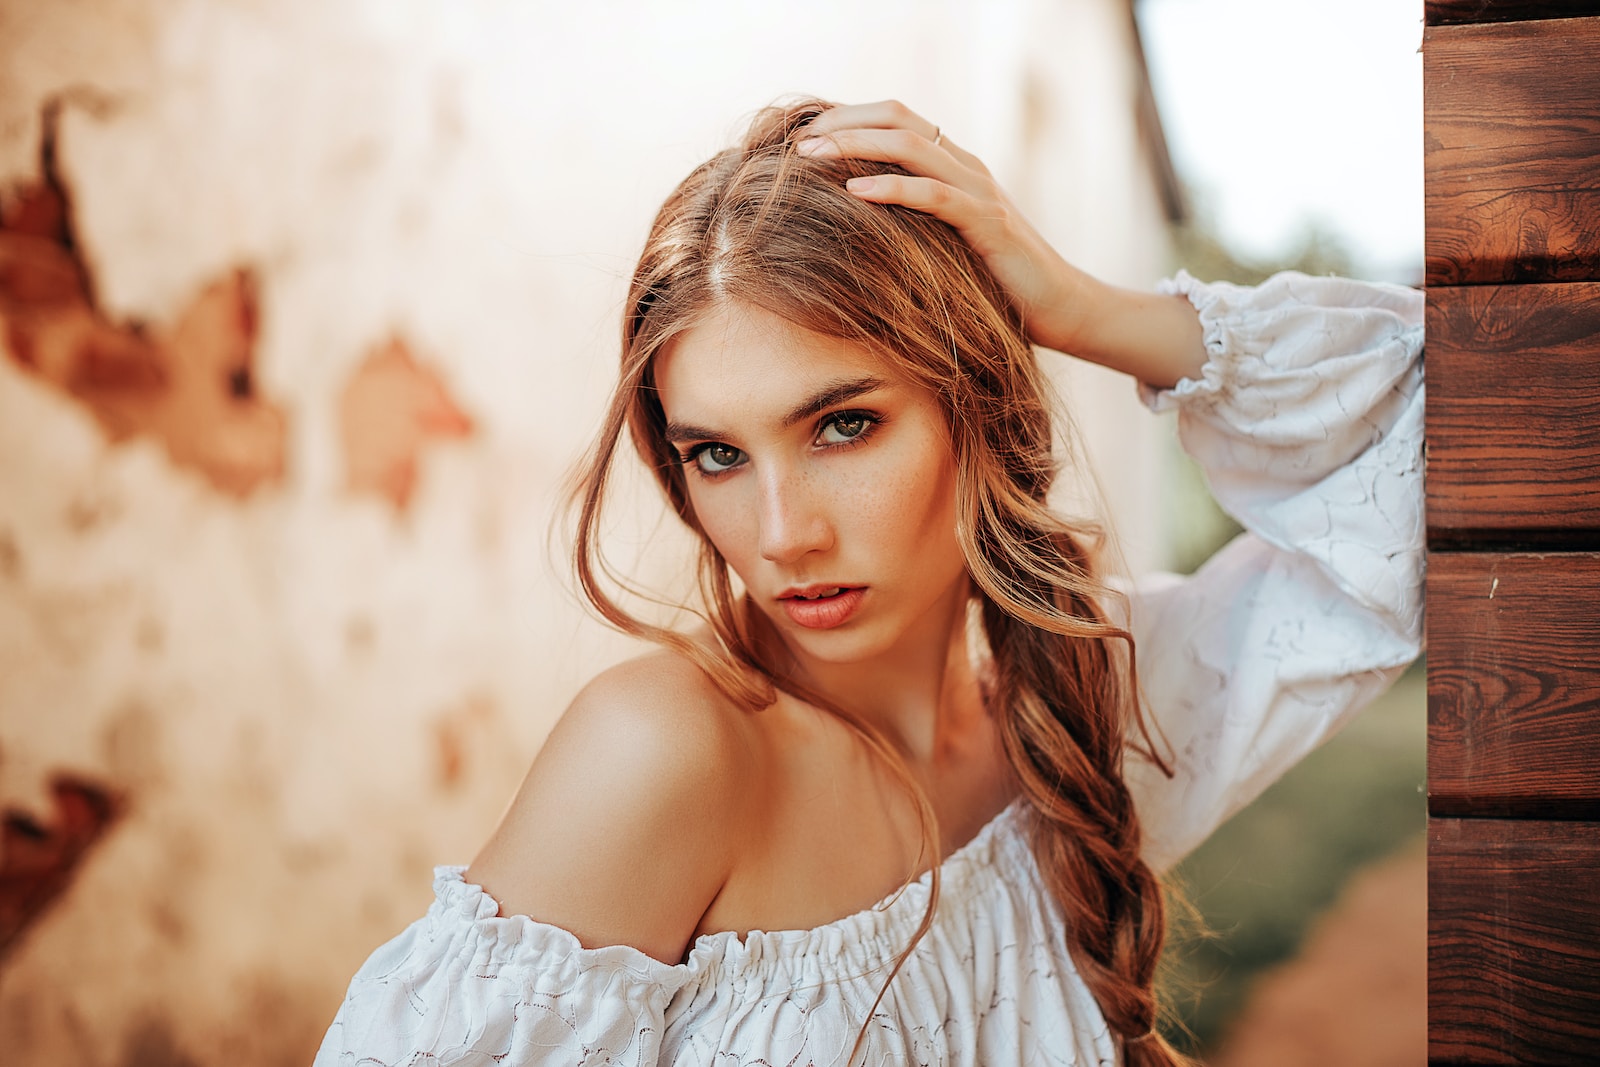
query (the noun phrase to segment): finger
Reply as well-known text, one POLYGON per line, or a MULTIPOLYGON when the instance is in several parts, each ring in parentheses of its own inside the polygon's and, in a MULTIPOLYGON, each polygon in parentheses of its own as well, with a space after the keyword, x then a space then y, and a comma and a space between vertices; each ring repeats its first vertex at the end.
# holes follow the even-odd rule
POLYGON ((993 218, 994 212, 986 209, 982 201, 955 187, 928 177, 885 174, 851 179, 846 183, 846 190, 861 199, 879 203, 892 203, 923 212, 952 225, 972 242, 981 236, 982 226, 993 218))
POLYGON ((819 135, 824 135, 851 128, 874 128, 907 130, 922 135, 931 142, 937 136, 938 126, 915 112, 896 99, 856 105, 842 105, 823 112, 807 126, 807 131, 819 135))
MULTIPOLYGON (((940 137, 940 128, 928 122, 896 101, 887 101, 873 104, 840 106, 825 112, 806 127, 806 139, 800 142, 803 151, 809 140, 836 140, 844 134, 869 130, 901 131, 920 136, 932 147, 944 149, 948 155, 962 165, 987 176, 989 171, 979 158, 955 144, 948 135, 940 137)), ((855 158, 879 158, 871 156, 858 156, 855 158)), ((901 161, 883 159, 879 161, 901 161)))
POLYGON ((854 128, 902 129, 923 135, 930 143, 937 140, 961 163, 985 174, 989 171, 978 157, 954 144, 948 135, 940 137, 941 128, 897 100, 887 100, 865 104, 837 106, 824 111, 805 128, 809 136, 823 136, 854 128))
POLYGON ((802 140, 795 148, 803 154, 820 157, 838 157, 900 164, 917 173, 960 188, 973 195, 982 195, 988 173, 963 164, 945 144, 935 145, 914 132, 898 129, 846 129, 825 137, 802 140))

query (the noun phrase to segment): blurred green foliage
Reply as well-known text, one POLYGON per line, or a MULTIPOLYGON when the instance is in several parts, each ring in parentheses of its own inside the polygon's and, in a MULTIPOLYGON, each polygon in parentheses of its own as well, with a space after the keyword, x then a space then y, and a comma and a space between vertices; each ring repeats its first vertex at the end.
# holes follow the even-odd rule
POLYGON ((1200 1055, 1214 1049, 1249 994, 1251 983, 1262 971, 1293 956, 1313 920, 1330 905, 1356 870, 1419 838, 1425 830, 1426 671, 1420 662, 1350 725, 1222 827, 1176 870, 1176 886, 1200 914, 1199 932, 1178 921, 1170 936, 1161 989, 1177 1019, 1163 1030, 1181 1047, 1200 1055))
POLYGON ((1231 249, 1217 236, 1209 223, 1202 219, 1172 229, 1176 262, 1194 276, 1204 281, 1226 281, 1253 286, 1280 270, 1295 270, 1312 275, 1360 275, 1359 265, 1338 235, 1324 225, 1313 221, 1305 224, 1284 254, 1263 262, 1242 256, 1231 249))
POLYGON ((1200 467, 1182 450, 1177 440, 1174 421, 1167 446, 1166 465, 1167 493, 1163 501, 1167 534, 1168 567, 1177 573, 1190 574, 1219 548, 1243 530, 1239 523, 1224 512, 1211 495, 1200 467))

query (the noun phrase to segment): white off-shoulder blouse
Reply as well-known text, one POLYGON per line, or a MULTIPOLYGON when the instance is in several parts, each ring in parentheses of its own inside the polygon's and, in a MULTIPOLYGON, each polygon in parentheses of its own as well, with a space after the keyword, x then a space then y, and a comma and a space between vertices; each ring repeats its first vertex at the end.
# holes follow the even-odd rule
MULTIPOLYGON (((1217 499, 1247 530, 1191 577, 1146 578, 1128 591, 1143 694, 1175 756, 1175 778, 1130 755, 1127 772, 1145 828, 1147 858, 1158 871, 1171 865, 1387 686, 1420 651, 1422 608, 1422 295, 1404 288, 1285 273, 1255 288, 1200 283, 1182 273, 1162 288, 1185 295, 1200 312, 1209 358, 1200 376, 1165 391, 1143 390, 1151 408, 1178 410, 1181 442, 1204 469, 1217 499)), ((875 907, 811 930, 712 934, 698 939, 682 964, 668 965, 626 946, 584 949, 570 932, 520 916, 498 917, 498 904, 454 867, 438 867, 428 913, 372 955, 354 978, 316 1058, 316 1065, 675 1065, 679 1067, 841 1067, 865 1023, 864 1064, 1111 1066, 1121 1061, 1117 1044, 1069 955, 1060 911, 1044 886, 1029 845, 1029 811, 1019 800, 943 862, 935 922, 874 1010, 885 977, 922 918, 929 894, 928 875, 875 907)))

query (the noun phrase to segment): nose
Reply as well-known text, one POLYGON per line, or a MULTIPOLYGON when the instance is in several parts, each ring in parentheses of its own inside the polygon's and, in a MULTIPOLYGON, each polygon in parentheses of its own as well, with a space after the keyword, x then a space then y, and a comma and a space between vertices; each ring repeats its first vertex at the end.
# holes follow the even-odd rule
POLYGON ((759 549, 763 558, 778 564, 792 563, 812 552, 824 551, 832 547, 834 536, 833 527, 826 510, 826 501, 819 488, 803 472, 771 468, 762 472, 759 478, 759 549))

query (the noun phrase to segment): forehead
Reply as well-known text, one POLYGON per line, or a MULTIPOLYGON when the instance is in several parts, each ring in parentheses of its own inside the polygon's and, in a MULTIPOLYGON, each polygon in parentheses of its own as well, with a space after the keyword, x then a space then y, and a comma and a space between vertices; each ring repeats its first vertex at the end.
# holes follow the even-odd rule
POLYGON ((812 332, 766 310, 732 303, 721 307, 666 346, 656 359, 655 380, 664 410, 671 419, 733 414, 759 416, 782 410, 829 383, 875 376, 894 386, 905 384, 881 354, 859 343, 812 332))

